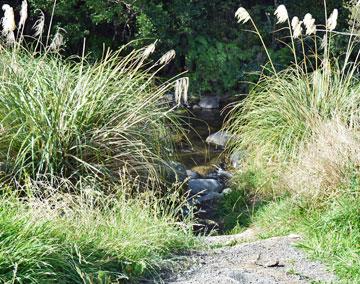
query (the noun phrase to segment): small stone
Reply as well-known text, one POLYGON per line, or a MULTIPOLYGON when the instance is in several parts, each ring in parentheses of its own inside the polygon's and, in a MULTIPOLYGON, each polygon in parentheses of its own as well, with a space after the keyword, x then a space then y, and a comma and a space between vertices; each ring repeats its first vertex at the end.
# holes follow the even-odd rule
POLYGON ((175 98, 174 94, 170 93, 168 93, 164 95, 164 100, 166 103, 170 103, 170 104, 174 103, 174 96, 175 98))
POLYGON ((194 109, 192 110, 201 110, 202 109, 199 105, 195 104, 195 106, 194 104, 192 108, 194 109))
POLYGON ((191 179, 188 184, 191 194, 198 194, 203 191, 205 195, 206 194, 212 192, 216 192, 220 193, 221 192, 223 187, 221 183, 214 179, 191 179))
POLYGON ((200 99, 199 106, 204 109, 218 109, 220 106, 220 101, 219 97, 215 96, 205 96, 200 99))
POLYGON ((223 131, 219 131, 207 137, 206 142, 206 143, 211 144, 212 144, 223 147, 227 144, 231 137, 231 135, 223 131))
POLYGON ((230 159, 231 165, 235 168, 237 168, 241 166, 241 162, 245 159, 246 155, 245 151, 235 151, 230 155, 230 159))

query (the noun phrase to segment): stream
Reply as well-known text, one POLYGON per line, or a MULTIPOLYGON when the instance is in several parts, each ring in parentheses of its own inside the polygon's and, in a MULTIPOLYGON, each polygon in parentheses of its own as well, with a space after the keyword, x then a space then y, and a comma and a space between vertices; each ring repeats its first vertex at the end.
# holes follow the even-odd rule
POLYGON ((190 143, 185 142, 180 144, 177 155, 180 163, 182 163, 187 169, 204 174, 214 168, 214 165, 218 166, 222 162, 221 154, 223 149, 214 145, 210 145, 205 142, 206 138, 211 134, 215 133, 221 129, 223 123, 224 117, 219 109, 211 109, 205 110, 192 110, 186 120, 188 131, 187 135, 190 143))
POLYGON ((197 222, 199 226, 194 228, 195 232, 202 233, 209 233, 214 230, 218 231, 222 231, 222 222, 218 220, 217 215, 218 202, 223 198, 230 179, 230 173, 226 172, 225 159, 225 155, 223 155, 223 147, 209 144, 205 141, 210 135, 218 132, 222 127, 224 119, 224 114, 222 114, 221 109, 203 109, 190 111, 185 120, 185 126, 188 130, 187 137, 189 141, 184 140, 178 144, 177 153, 177 161, 186 168, 187 172, 188 180, 186 184, 189 196, 188 200, 196 213, 197 222))

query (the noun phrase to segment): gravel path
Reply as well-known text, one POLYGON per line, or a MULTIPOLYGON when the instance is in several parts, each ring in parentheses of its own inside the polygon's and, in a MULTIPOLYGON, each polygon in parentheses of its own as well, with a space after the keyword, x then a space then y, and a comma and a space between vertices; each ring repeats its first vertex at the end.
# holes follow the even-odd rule
POLYGON ((207 239, 211 244, 220 244, 234 245, 206 251, 194 253, 188 259, 192 265, 187 265, 187 269, 179 274, 175 275, 164 281, 165 283, 178 284, 226 284, 239 283, 243 284, 252 283, 256 284, 295 283, 336 283, 336 278, 331 273, 327 272, 325 267, 318 262, 309 260, 304 253, 294 247, 294 243, 300 240, 300 236, 292 235, 284 237, 277 237, 264 240, 248 241, 254 236, 255 232, 250 230, 236 236, 211 237, 207 239), (247 243, 237 244, 236 243, 247 241, 247 243))

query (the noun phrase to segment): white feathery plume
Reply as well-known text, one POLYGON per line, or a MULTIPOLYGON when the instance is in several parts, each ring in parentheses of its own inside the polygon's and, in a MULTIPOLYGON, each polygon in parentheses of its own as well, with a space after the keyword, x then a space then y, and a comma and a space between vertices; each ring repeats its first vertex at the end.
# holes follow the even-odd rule
POLYGON ((20 30, 20 28, 25 26, 25 23, 28 17, 28 5, 27 0, 23 0, 22 3, 20 13, 19 28, 20 30))
POLYGON ((282 23, 286 22, 289 18, 287 10, 285 6, 286 5, 279 5, 274 14, 277 18, 277 23, 282 23))
POLYGON ((327 21, 327 25, 326 28, 330 31, 332 31, 336 28, 337 24, 338 14, 338 10, 336 9, 334 9, 329 18, 327 21))
POLYGON ((175 58, 176 54, 175 50, 171 50, 167 52, 160 58, 160 64, 162 64, 166 65, 175 58))
POLYGON ((60 33, 60 29, 58 29, 49 47, 50 50, 54 52, 55 52, 59 51, 60 47, 64 44, 64 38, 62 34, 60 33))
POLYGON ((189 79, 188 77, 184 77, 177 80, 176 79, 175 86, 175 101, 177 105, 180 105, 182 101, 186 104, 188 103, 188 95, 189 83, 189 79))
POLYGON ((295 15, 292 19, 291 24, 293 30, 296 28, 299 23, 300 22, 298 17, 296 16, 295 15))
POLYGON ((6 4, 5 3, 2 7, 3 12, 4 10, 4 15, 2 19, 2 29, 3 27, 2 33, 5 37, 16 29, 14 13, 13 9, 10 5, 6 4))
POLYGON ((300 37, 302 33, 303 30, 302 25, 303 22, 301 21, 297 21, 296 25, 294 22, 293 33, 293 38, 295 39, 300 37))
POLYGON ((40 16, 36 22, 35 23, 33 27, 33 28, 35 31, 34 37, 41 37, 44 31, 45 21, 45 17, 44 13, 40 10, 40 16))
POLYGON ((238 9, 235 14, 235 18, 238 20, 238 23, 244 23, 248 22, 251 18, 249 14, 245 8, 241 7, 239 8, 238 9))
POLYGON ((155 41, 155 42, 147 46, 144 51, 142 55, 142 58, 145 59, 149 57, 152 53, 154 53, 156 46, 156 42, 158 41, 155 41))
POLYGON ((306 35, 316 34, 316 29, 315 20, 310 13, 307 13, 304 18, 303 22, 306 28, 306 35))

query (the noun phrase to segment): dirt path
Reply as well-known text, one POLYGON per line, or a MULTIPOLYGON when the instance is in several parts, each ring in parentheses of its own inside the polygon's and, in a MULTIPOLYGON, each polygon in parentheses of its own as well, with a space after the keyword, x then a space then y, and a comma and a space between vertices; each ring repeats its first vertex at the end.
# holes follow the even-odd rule
POLYGON ((295 248, 294 244, 300 240, 299 236, 293 235, 282 237, 277 237, 264 240, 254 240, 255 232, 250 229, 242 234, 234 236, 210 237, 206 239, 209 243, 227 245, 226 247, 195 253, 188 258, 190 264, 186 270, 165 280, 164 283, 179 284, 225 284, 240 283, 244 284, 251 283, 257 284, 294 283, 336 283, 336 278, 331 273, 327 272, 325 267, 318 262, 309 260, 303 252, 295 248))

